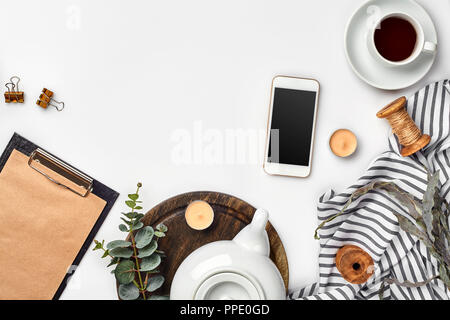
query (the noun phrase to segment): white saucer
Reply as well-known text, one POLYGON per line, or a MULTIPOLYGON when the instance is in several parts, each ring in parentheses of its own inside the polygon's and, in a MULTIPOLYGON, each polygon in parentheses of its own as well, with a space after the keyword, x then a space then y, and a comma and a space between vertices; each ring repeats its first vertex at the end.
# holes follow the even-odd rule
POLYGON ((417 60, 407 65, 393 68, 381 64, 373 58, 367 48, 367 43, 366 38, 368 30, 368 19, 373 19, 375 15, 382 16, 386 14, 399 11, 408 13, 416 18, 423 28, 426 41, 430 41, 437 44, 437 34, 432 20, 425 10, 413 0, 371 0, 366 3, 355 12, 348 23, 345 34, 345 50, 347 59, 353 70, 360 78, 369 84, 379 89, 392 90, 402 89, 410 86, 416 83, 427 74, 434 62, 436 54, 422 54, 417 60))

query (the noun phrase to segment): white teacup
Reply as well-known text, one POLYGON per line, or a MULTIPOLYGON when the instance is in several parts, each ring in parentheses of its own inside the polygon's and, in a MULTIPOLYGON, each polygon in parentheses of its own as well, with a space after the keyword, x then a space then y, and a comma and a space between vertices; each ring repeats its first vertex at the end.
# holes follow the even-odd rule
POLYGON ((396 12, 387 14, 378 19, 369 29, 367 36, 367 41, 368 49, 374 58, 384 65, 393 67, 397 66, 401 66, 409 64, 416 60, 423 53, 429 54, 433 54, 436 52, 437 46, 436 44, 432 42, 426 41, 423 29, 419 22, 415 18, 408 14, 403 12, 396 12), (392 61, 387 59, 381 55, 376 46, 375 41, 375 31, 380 28, 381 22, 390 17, 396 17, 408 21, 414 28, 416 32, 416 42, 415 47, 413 51, 409 57, 403 60, 399 61, 392 61))

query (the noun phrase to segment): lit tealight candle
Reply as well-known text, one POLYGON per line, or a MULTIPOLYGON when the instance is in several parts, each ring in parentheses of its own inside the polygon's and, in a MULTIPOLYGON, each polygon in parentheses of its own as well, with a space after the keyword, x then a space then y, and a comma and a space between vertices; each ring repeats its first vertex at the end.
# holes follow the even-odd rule
POLYGON ((331 149, 334 154, 340 157, 345 157, 349 156, 354 153, 357 147, 357 139, 355 135, 352 131, 345 129, 339 129, 334 132, 330 138, 329 144, 331 149))
POLYGON ((185 214, 185 218, 187 223, 192 229, 199 230, 203 230, 207 228, 212 224, 214 217, 214 212, 211 206, 206 202, 201 200, 197 200, 190 203, 186 209, 185 214))

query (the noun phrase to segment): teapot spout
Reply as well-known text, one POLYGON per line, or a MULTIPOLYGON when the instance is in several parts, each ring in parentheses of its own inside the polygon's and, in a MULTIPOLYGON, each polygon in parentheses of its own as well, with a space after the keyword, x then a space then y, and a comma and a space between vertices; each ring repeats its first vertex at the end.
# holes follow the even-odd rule
POLYGON ((243 229, 234 237, 233 241, 240 246, 246 249, 265 256, 269 256, 270 250, 270 246, 268 236, 265 228, 268 221, 268 212, 263 209, 258 209, 255 213, 253 217, 252 222, 243 229))

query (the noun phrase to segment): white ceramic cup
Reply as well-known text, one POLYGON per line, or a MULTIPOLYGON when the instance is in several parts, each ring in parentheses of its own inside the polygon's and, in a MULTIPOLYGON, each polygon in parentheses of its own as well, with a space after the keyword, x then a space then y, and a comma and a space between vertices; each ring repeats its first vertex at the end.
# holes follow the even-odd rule
POLYGON ((378 19, 369 29, 367 36, 367 41, 368 49, 374 58, 384 65, 393 67, 397 66, 401 66, 409 64, 416 60, 422 53, 429 54, 433 54, 436 52, 437 46, 436 44, 432 42, 426 41, 423 29, 419 22, 415 18, 408 14, 403 12, 396 12, 387 14, 378 19), (400 61, 391 61, 385 58, 381 55, 376 47, 375 42, 375 32, 380 26, 382 21, 391 17, 397 17, 407 21, 414 27, 417 36, 416 40, 416 44, 414 49, 410 56, 404 60, 400 61))

